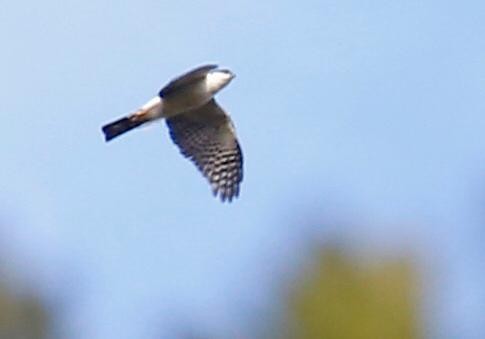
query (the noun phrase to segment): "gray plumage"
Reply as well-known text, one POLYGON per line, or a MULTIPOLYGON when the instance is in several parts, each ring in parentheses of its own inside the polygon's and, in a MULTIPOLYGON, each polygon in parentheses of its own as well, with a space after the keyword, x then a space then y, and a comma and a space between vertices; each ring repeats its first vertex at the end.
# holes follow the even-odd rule
POLYGON ((144 123, 162 118, 166 118, 172 140, 179 148, 182 154, 191 160, 208 180, 211 185, 214 195, 219 195, 222 201, 230 201, 239 195, 240 187, 243 177, 243 157, 230 116, 215 102, 214 95, 228 84, 235 77, 229 70, 217 70, 217 65, 206 65, 197 68, 173 80, 160 90, 159 95, 151 100, 134 113, 102 127, 106 142, 144 123))
POLYGON ((229 117, 213 99, 204 106, 166 120, 172 139, 179 147, 182 154, 192 160, 205 177, 209 180, 215 195, 219 194, 222 201, 230 201, 239 194, 239 186, 243 178, 243 161, 241 149, 235 135, 232 123, 229 117))

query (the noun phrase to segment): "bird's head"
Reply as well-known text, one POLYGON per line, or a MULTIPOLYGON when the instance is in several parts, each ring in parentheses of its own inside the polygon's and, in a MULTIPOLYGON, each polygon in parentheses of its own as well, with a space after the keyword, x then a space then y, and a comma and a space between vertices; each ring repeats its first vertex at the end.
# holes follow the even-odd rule
POLYGON ((211 93, 215 94, 223 88, 228 85, 235 76, 235 74, 228 70, 224 69, 220 70, 216 70, 207 74, 206 80, 208 89, 211 93))

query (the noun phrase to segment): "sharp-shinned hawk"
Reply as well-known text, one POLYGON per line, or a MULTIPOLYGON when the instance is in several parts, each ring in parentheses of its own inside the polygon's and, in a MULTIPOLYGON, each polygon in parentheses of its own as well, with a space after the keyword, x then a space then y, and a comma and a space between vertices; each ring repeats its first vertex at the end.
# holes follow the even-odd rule
POLYGON ((217 65, 206 65, 197 68, 173 80, 160 90, 159 94, 144 105, 134 113, 102 127, 106 142, 138 126, 164 117, 170 130, 171 138, 179 148, 182 154, 194 162, 197 167, 210 182, 214 195, 219 195, 222 201, 230 201, 239 195, 240 184, 243 178, 243 157, 230 116, 215 102, 214 95, 227 85, 234 77, 233 73, 228 70, 217 69, 217 65))

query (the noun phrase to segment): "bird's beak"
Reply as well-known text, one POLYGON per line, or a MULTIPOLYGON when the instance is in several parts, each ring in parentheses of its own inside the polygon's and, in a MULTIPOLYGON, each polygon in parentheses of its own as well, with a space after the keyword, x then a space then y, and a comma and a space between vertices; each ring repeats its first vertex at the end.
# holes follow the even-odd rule
POLYGON ((236 76, 233 72, 227 69, 223 69, 219 71, 222 73, 224 73, 229 76, 229 80, 231 80, 235 78, 236 76))

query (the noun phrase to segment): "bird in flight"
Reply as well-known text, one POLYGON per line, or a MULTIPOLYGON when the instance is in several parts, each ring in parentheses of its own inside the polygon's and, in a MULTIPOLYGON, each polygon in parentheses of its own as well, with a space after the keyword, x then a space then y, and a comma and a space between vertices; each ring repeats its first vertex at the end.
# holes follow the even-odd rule
POLYGON ((217 103, 214 98, 215 94, 228 85, 235 76, 231 71, 224 69, 219 69, 217 65, 205 65, 194 69, 172 80, 152 99, 133 113, 115 121, 107 124, 101 128, 107 142, 143 124, 164 118, 170 131, 170 136, 183 155, 191 160, 208 180, 215 196, 219 195, 221 201, 230 201, 239 195, 240 186, 243 176, 243 156, 236 135, 234 126, 229 116, 217 103))

